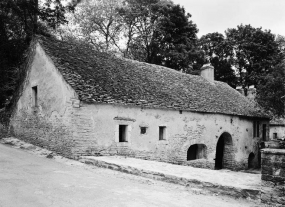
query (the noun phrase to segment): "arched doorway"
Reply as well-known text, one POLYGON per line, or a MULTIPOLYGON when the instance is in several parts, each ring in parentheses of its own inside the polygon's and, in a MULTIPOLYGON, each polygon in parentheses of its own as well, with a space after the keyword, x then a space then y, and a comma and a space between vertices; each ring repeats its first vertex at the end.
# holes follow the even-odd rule
POLYGON ((255 156, 254 153, 251 152, 249 155, 248 160, 248 169, 253 169, 254 167, 254 160, 255 156))
POLYGON ((226 132, 224 132, 220 137, 217 143, 216 149, 215 168, 216 169, 222 169, 226 168, 228 169, 232 168, 233 154, 233 147, 232 138, 230 134, 226 132))
POLYGON ((205 158, 206 158, 207 151, 206 153, 206 151, 207 149, 205 144, 193 144, 195 145, 191 145, 188 149, 187 154, 187 161, 192 160, 200 159, 205 158))

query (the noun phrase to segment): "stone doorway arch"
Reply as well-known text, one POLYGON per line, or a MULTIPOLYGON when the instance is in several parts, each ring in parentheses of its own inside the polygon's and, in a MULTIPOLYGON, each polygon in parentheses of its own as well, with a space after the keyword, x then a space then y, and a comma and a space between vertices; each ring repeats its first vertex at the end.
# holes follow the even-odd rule
POLYGON ((207 148, 205 144, 194 144, 190 146, 187 151, 187 161, 193 160, 206 158, 207 154, 207 148))
POLYGON ((215 165, 215 169, 219 170, 220 169, 231 169, 233 165, 233 144, 232 137, 229 133, 225 132, 219 137, 216 147, 216 152, 215 165))

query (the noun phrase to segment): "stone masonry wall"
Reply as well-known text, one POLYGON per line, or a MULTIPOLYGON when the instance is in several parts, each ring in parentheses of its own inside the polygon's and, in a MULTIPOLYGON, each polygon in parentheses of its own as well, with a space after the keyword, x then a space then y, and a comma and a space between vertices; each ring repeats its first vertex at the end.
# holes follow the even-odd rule
POLYGON ((36 145, 44 147, 62 154, 67 157, 73 157, 73 149, 76 144, 73 138, 74 134, 72 119, 74 111, 79 107, 79 101, 77 100, 77 96, 73 89, 66 83, 61 75, 41 47, 38 44, 34 49, 34 57, 30 64, 20 97, 13 112, 10 123, 10 133, 18 138, 36 145), (33 87, 37 87, 37 94, 34 94, 33 87))
POLYGON ((285 149, 263 149, 262 152, 262 178, 261 199, 262 203, 267 204, 278 206, 285 206, 285 149))
POLYGON ((252 138, 252 129, 253 125, 251 120, 233 116, 185 112, 179 113, 179 111, 154 109, 142 109, 138 107, 123 106, 107 104, 86 104, 82 103, 78 109, 74 109, 72 116, 73 139, 76 146, 73 151, 77 156, 86 155, 104 156, 113 155, 119 155, 143 159, 147 159, 206 168, 214 168, 217 141, 226 131, 229 135, 229 142, 226 146, 225 154, 230 156, 225 156, 226 161, 229 165, 224 167, 232 169, 247 169, 248 161, 248 156, 252 152, 257 156, 257 145, 259 138, 252 138), (205 159, 191 161, 187 161, 187 151, 192 144, 204 144, 207 148, 207 155, 205 159), (128 125, 128 142, 118 142, 118 129, 120 124, 124 125, 128 125), (166 126, 167 135, 165 140, 158 140, 159 126, 166 126), (140 133, 141 125, 147 128, 145 135, 140 133))

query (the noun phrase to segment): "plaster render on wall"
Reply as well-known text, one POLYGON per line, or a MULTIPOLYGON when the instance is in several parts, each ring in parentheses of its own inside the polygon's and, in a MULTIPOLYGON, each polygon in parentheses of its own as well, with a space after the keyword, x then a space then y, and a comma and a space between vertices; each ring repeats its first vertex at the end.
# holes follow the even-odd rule
POLYGON ((285 138, 285 126, 270 126, 270 134, 269 136, 270 140, 279 139, 285 138), (276 137, 277 136, 275 139, 274 133, 276 133, 276 137))
POLYGON ((81 142, 81 153, 93 154, 110 155, 118 154, 145 159, 150 159, 164 161, 179 164, 187 164, 187 151, 192 144, 205 144, 207 147, 207 162, 214 164, 214 160, 216 155, 216 149, 217 141, 224 132, 231 134, 233 145, 233 165, 242 168, 247 168, 248 157, 251 152, 258 153, 258 138, 252 138, 252 120, 245 119, 235 116, 212 114, 206 114, 189 112, 185 112, 181 115, 178 111, 170 110, 149 109, 141 111, 139 107, 131 107, 103 104, 83 104, 82 109, 88 117, 81 117, 77 119, 89 119, 88 123, 93 123, 92 129, 103 129, 101 130, 96 130, 92 136, 89 136, 88 140, 96 139, 96 144, 91 145, 85 142, 81 142), (122 124, 130 126, 129 139, 127 143, 122 144, 117 142, 118 132, 117 134, 118 124, 122 124), (163 140, 159 140, 159 126, 167 126, 167 139, 163 140), (147 135, 141 136, 140 131, 140 127, 142 123, 149 125, 147 135), (114 117, 118 117, 123 108, 124 116, 131 120, 137 121, 122 121, 114 120, 114 117), (97 120, 92 122, 91 120, 97 120))
POLYGON ((77 97, 75 91, 65 82, 63 78, 54 66, 51 60, 47 56, 39 44, 37 44, 35 48, 35 55, 27 75, 24 85, 22 94, 18 102, 11 119, 11 130, 17 137, 21 137, 26 140, 57 151, 61 151, 61 154, 70 155, 73 146, 72 139, 73 132, 71 127, 70 116, 72 114, 73 104, 77 97), (34 87, 37 86, 37 105, 33 105, 33 91, 32 87, 34 87))

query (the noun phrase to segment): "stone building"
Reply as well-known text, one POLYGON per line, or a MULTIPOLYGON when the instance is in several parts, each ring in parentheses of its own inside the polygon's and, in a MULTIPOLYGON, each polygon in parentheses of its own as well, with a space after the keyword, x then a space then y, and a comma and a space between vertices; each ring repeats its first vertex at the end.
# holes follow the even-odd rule
POLYGON ((270 120, 270 125, 269 123, 270 129, 270 136, 269 134, 270 140, 274 140, 281 139, 285 140, 285 122, 284 118, 277 118, 270 120))
POLYGON ((82 155, 121 155, 133 157, 201 167, 215 168, 244 169, 249 166, 254 167, 258 165, 258 144, 261 138, 268 139, 269 120, 264 112, 256 107, 254 103, 223 82, 214 81, 213 66, 203 66, 200 76, 193 76, 160 66, 124 59, 109 54, 96 52, 84 46, 44 37, 37 37, 32 41, 26 71, 26 76, 21 92, 11 119, 10 131, 17 137, 32 143, 51 149, 68 157, 77 158, 82 155))

